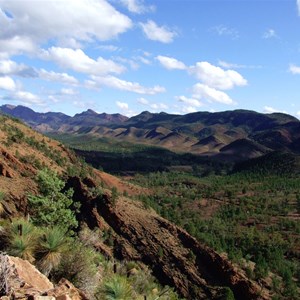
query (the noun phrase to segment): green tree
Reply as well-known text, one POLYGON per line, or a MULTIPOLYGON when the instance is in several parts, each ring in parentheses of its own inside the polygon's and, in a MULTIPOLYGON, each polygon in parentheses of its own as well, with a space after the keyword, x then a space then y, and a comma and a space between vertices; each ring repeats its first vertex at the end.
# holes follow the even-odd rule
POLYGON ((66 229, 71 230, 77 227, 78 225, 75 215, 79 208, 79 203, 74 203, 72 199, 73 194, 73 190, 62 191, 65 184, 58 176, 57 174, 47 169, 42 169, 37 176, 37 181, 41 195, 30 195, 28 199, 30 211, 34 224, 41 226, 51 226, 49 227, 57 226, 66 229))

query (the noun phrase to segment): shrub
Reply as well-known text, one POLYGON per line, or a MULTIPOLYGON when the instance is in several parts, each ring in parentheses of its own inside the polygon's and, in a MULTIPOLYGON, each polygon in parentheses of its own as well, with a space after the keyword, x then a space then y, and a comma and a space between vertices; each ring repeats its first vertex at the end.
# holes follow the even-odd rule
POLYGON ((108 278, 98 290, 96 294, 96 299, 107 300, 131 300, 135 299, 132 287, 130 285, 125 277, 122 277, 118 275, 115 275, 114 277, 108 278))
POLYGON ((47 276, 49 275, 52 270, 58 267, 61 261, 63 253, 65 253, 68 249, 67 240, 65 236, 65 231, 57 227, 47 228, 39 239, 36 254, 38 261, 38 266, 41 271, 47 276))
POLYGON ((100 254, 96 253, 93 248, 87 246, 83 244, 77 240, 72 240, 72 251, 66 252, 63 253, 61 263, 60 265, 54 273, 53 276, 56 280, 58 280, 63 277, 69 280, 77 287, 81 289, 92 299, 95 291, 99 282, 98 265, 103 258, 100 254))
POLYGON ((37 244, 38 236, 39 238, 39 233, 35 227, 29 222, 23 219, 19 219, 11 224, 9 228, 7 228, 7 252, 11 255, 23 258, 31 262, 32 262, 36 259, 34 257, 37 244))

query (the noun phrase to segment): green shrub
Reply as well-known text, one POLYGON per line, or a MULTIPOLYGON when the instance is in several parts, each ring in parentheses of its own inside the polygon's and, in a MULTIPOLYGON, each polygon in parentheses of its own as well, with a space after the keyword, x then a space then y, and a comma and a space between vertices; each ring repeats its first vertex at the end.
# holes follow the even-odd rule
POLYGON ((96 294, 96 299, 107 300, 131 300, 135 299, 135 298, 132 287, 131 286, 128 282, 126 278, 118 275, 113 276, 113 277, 106 279, 102 286, 99 288, 96 294))
POLYGON ((37 263, 40 270, 47 276, 49 275, 52 270, 58 267, 61 261, 63 254, 69 249, 66 238, 65 233, 62 229, 57 227, 51 228, 46 228, 39 240, 38 245, 36 251, 36 256, 38 261, 37 263))
POLYGON ((7 252, 11 255, 19 257, 27 260, 31 262, 35 261, 35 253, 37 245, 37 241, 39 236, 38 230, 29 222, 22 219, 20 219, 13 222, 7 229, 7 237, 6 235, 7 243, 7 252))

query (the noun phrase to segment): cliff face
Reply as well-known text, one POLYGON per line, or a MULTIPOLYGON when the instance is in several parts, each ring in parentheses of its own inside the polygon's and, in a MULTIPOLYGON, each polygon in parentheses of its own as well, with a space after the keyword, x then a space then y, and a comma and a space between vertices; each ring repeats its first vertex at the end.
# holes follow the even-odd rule
MULTIPOLYGON (((209 248, 202 245, 186 232, 158 215, 153 210, 145 209, 141 203, 130 201, 122 196, 113 201, 112 197, 107 194, 93 198, 89 195, 87 186, 81 182, 79 178, 69 178, 67 186, 75 189, 74 197, 82 203, 80 218, 92 228, 110 226, 114 232, 114 253, 118 258, 130 260, 140 260, 152 268, 154 274, 161 283, 175 287, 180 294, 188 299, 222 299, 225 292, 224 286, 230 287, 234 293, 236 299, 246 300, 255 299, 269 299, 268 292, 253 281, 249 280, 243 272, 232 265, 228 260, 209 248)), ((89 187, 93 187, 93 181, 88 181, 89 187)))

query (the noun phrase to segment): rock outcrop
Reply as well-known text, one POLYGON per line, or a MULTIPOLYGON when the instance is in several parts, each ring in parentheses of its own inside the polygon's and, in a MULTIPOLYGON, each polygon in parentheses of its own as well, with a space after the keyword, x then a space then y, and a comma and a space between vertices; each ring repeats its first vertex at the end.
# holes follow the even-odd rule
POLYGON ((27 261, 17 257, 7 256, 9 255, 0 254, 0 299, 5 300, 13 299, 32 300, 87 300, 84 294, 65 279, 62 279, 55 288, 52 282, 51 283, 47 277, 41 273, 31 264, 27 261))

